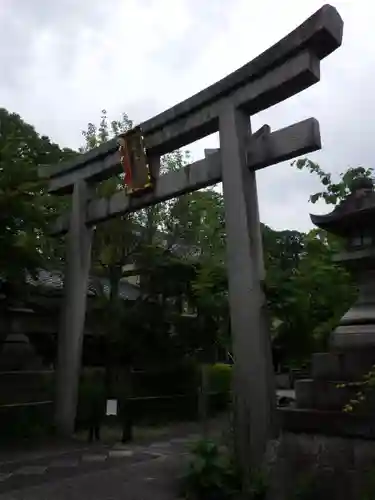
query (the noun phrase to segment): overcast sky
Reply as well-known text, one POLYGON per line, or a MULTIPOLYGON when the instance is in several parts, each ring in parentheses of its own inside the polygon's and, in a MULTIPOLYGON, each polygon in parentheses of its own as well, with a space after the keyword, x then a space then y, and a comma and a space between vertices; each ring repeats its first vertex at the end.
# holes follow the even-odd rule
MULTIPOLYGON (((123 111, 138 123, 185 99, 246 63, 292 30, 324 4, 318 0, 263 0, 259 2, 241 0, 0 0, 0 53, 1 61, 0 86, 1 106, 18 113, 40 133, 48 135, 62 146, 77 148, 82 144, 81 132, 89 121, 98 122, 101 109, 106 108, 111 118, 118 118, 123 111)), ((310 156, 330 172, 340 173, 350 166, 374 166, 375 100, 375 9, 371 0, 338 0, 334 3, 345 22, 343 46, 323 61, 321 82, 297 96, 254 117, 253 130, 267 123, 274 130, 311 116, 319 118, 323 142, 323 151, 310 156)), ((310 206, 308 196, 320 187, 310 174, 295 171, 287 164, 281 164, 259 172, 258 179, 261 220, 276 229, 289 228, 305 230, 310 227, 309 212, 327 211, 326 207, 310 206)), ((217 137, 213 136, 190 146, 194 159, 203 157, 203 147, 218 147, 217 137)))

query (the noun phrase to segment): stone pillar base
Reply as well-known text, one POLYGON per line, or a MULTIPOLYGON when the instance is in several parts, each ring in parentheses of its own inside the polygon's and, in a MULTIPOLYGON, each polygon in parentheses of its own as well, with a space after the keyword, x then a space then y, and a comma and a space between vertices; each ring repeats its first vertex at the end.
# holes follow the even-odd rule
POLYGON ((277 410, 280 426, 284 432, 288 432, 325 435, 375 440, 375 420, 373 415, 364 415, 350 414, 340 411, 328 411, 309 409, 300 409, 285 408, 277 410))
POLYGON ((372 367, 375 363, 375 345, 374 349, 370 348, 362 349, 353 349, 349 351, 343 350, 338 350, 325 353, 314 353, 312 357, 311 377, 315 380, 338 381, 357 381, 362 380, 364 375, 369 372, 372 367))
POLYGON ((296 408, 297 414, 293 413, 289 418, 296 419, 302 431, 304 423, 310 428, 317 432, 325 433, 328 427, 333 432, 336 426, 338 435, 342 434, 342 429, 346 422, 350 429, 357 428, 350 435, 356 436, 367 435, 375 438, 375 430, 368 431, 368 421, 375 421, 375 391, 365 391, 365 401, 356 406, 353 414, 346 414, 343 410, 344 406, 350 403, 351 399, 357 399, 357 392, 364 389, 357 385, 347 385, 351 382, 360 382, 364 380, 364 376, 371 370, 375 363, 375 349, 367 346, 366 349, 360 348, 355 349, 313 354, 312 363, 311 378, 299 380, 295 382, 296 400, 296 408), (320 425, 324 426, 320 430, 320 425))
POLYGON ((371 348, 375 348, 375 324, 364 324, 362 325, 341 325, 332 333, 331 340, 331 345, 333 349, 356 349, 360 348, 365 349, 369 347, 371 348))

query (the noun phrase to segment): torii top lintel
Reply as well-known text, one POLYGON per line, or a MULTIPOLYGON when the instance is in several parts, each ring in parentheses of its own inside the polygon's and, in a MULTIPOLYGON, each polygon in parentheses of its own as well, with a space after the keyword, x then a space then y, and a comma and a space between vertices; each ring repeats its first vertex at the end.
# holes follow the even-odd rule
MULTIPOLYGON (((343 22, 335 7, 324 5, 301 25, 259 56, 226 77, 184 101, 144 122, 140 126, 144 135, 145 145, 149 154, 161 155, 187 145, 218 130, 218 113, 222 99, 232 99, 235 105, 244 107, 251 115, 288 98, 320 80, 319 61, 337 49, 342 44, 343 22)), ((110 177, 114 173, 120 171, 117 138, 69 161, 40 169, 40 176, 50 179, 50 192, 59 193, 68 193, 72 191, 74 183, 80 179, 95 181, 110 177)))

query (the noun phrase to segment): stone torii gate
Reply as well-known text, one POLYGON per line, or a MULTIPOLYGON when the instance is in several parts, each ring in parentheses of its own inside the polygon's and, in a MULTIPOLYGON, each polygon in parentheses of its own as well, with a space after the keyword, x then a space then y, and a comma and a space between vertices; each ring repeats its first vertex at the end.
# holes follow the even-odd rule
POLYGON ((233 73, 190 98, 141 124, 149 165, 155 181, 153 190, 135 197, 123 192, 116 193, 109 199, 95 199, 90 196, 90 185, 121 171, 117 140, 112 140, 68 162, 41 169, 41 176, 49 179, 49 193, 73 195, 70 213, 57 219, 54 235, 67 233, 67 243, 64 302, 58 340, 56 423, 60 431, 66 434, 73 433, 76 410, 86 304, 86 296, 93 226, 112 217, 131 212, 222 181, 225 206, 227 241, 227 260, 233 348, 235 362, 234 379, 236 440, 240 461, 245 468, 257 465, 275 428, 275 391, 273 380, 269 334, 266 324, 262 286, 264 272, 255 171, 321 148, 319 125, 316 119, 311 118, 274 132, 266 125, 257 133, 251 134, 250 116, 288 98, 318 82, 320 78, 320 61, 342 45, 343 20, 332 6, 325 5, 296 29, 262 54, 233 73), (220 139, 220 149, 178 171, 159 176, 160 156, 218 131, 220 139))

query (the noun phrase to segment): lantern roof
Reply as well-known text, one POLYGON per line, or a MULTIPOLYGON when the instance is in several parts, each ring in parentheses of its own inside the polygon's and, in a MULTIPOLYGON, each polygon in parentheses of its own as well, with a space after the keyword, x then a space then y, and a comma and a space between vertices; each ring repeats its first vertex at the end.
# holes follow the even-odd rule
POLYGON ((330 233, 342 236, 348 236, 352 234, 354 230, 361 231, 375 229, 375 198, 374 183, 371 178, 356 178, 352 183, 351 188, 351 192, 331 213, 324 215, 310 215, 311 220, 314 225, 330 233))

